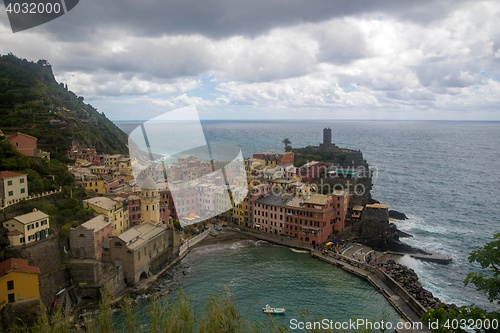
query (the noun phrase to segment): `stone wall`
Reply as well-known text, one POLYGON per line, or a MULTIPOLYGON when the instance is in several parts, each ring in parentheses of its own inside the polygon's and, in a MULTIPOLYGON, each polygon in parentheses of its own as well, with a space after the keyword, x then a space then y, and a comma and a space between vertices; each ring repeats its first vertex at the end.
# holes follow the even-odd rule
POLYGON ((150 272, 153 274, 157 274, 165 267, 171 262, 173 261, 175 256, 174 254, 173 247, 169 246, 164 252, 152 260, 151 259, 150 266, 150 272))
POLYGON ((387 207, 383 205, 371 207, 373 205, 366 205, 364 213, 362 218, 361 225, 361 237, 383 237, 385 236, 389 226, 388 217, 388 211, 387 207))
POLYGON ((94 233, 93 229, 88 229, 82 227, 78 228, 74 228, 70 229, 70 235, 69 239, 71 251, 72 251, 73 257, 82 259, 89 258, 94 258, 96 257, 94 245, 94 233), (83 235, 82 237, 79 235, 83 235))
POLYGON ((77 285, 82 284, 89 286, 97 286, 101 287, 107 284, 111 286, 113 293, 117 293, 123 290, 126 286, 124 280, 123 272, 121 267, 116 267, 109 263, 104 263, 94 260, 72 260, 68 265, 73 284, 77 285))
POLYGON ((39 278, 40 292, 42 302, 48 307, 53 301, 57 292, 70 285, 69 275, 63 260, 62 254, 59 248, 58 238, 55 236, 28 245, 20 250, 21 256, 27 259, 30 265, 39 267, 41 271, 39 278))

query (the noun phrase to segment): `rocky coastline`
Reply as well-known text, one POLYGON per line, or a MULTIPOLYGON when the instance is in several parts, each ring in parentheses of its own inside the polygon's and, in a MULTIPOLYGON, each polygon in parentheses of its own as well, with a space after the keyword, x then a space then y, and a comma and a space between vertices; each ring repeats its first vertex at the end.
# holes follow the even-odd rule
POLYGON ((389 260, 385 263, 380 263, 379 268, 392 278, 423 306, 428 309, 433 308, 437 308, 440 303, 439 299, 433 296, 432 292, 425 289, 421 284, 418 276, 413 269, 407 267, 392 260, 389 260))

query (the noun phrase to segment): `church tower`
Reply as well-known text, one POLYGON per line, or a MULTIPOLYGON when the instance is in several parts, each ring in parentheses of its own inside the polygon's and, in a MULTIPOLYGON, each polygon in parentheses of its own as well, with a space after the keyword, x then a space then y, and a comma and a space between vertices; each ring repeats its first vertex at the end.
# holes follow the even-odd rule
POLYGON ((160 211, 159 207, 160 197, 159 192, 154 181, 150 176, 141 184, 141 224, 149 222, 154 223, 160 222, 160 211))

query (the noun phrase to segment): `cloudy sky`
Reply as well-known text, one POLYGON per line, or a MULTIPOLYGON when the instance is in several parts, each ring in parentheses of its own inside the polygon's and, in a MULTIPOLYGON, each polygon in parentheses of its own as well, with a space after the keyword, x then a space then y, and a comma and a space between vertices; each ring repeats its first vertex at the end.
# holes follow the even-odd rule
POLYGON ((126 119, 147 119, 173 109, 195 104, 203 118, 222 119, 449 119, 500 120, 500 1, 422 0, 418 1, 328 0, 129 0, 111 1, 83 0, 67 14, 43 25, 22 32, 12 33, 4 6, 0 5, 0 54, 12 53, 28 60, 46 59, 51 63, 57 79, 113 120, 126 119))

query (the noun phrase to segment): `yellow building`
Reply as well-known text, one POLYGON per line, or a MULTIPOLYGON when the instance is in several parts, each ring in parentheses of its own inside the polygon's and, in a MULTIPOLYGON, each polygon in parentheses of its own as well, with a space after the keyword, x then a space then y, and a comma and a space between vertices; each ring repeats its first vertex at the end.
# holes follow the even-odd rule
POLYGON ((105 197, 97 197, 89 199, 83 200, 83 204, 84 208, 92 208, 96 213, 101 214, 105 214, 113 224, 112 236, 117 236, 121 234, 130 228, 128 209, 124 207, 123 202, 115 200, 105 197))
POLYGON ((141 184, 141 194, 140 198, 141 202, 141 224, 149 222, 155 223, 160 222, 160 210, 159 205, 160 199, 159 192, 154 181, 150 176, 141 184))
POLYGON ((7 234, 9 242, 11 246, 19 246, 32 243, 45 238, 49 236, 49 216, 42 211, 34 210, 33 212, 15 217, 2 223, 3 225, 8 231, 7 234))
POLYGON ((39 267, 29 266, 26 259, 10 258, 0 264, 0 308, 9 303, 19 302, 24 300, 35 299, 40 299, 39 285, 38 278, 40 271, 39 267))
POLYGON ((89 180, 84 182, 85 189, 88 191, 94 191, 97 193, 101 194, 105 194, 106 192, 105 185, 105 181, 102 179, 96 180, 98 179, 94 180, 89 180))
POLYGON ((238 204, 236 204, 232 211, 233 222, 239 224, 239 225, 243 225, 244 223, 244 211, 245 202, 243 201, 238 204))
POLYGON ((116 155, 104 155, 104 164, 105 166, 114 167, 118 166, 118 162, 122 157, 122 155, 118 154, 114 154, 116 155))

